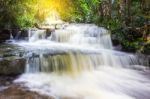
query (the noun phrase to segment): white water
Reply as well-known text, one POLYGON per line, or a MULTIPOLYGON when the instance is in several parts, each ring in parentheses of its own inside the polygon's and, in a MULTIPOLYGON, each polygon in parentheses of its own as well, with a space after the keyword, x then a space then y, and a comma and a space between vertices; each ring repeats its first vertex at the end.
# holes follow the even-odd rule
MULTIPOLYGON (((140 71, 134 70, 131 68, 137 68, 141 70, 145 70, 145 68, 138 65, 137 59, 134 55, 115 51, 113 51, 113 45, 112 47, 109 31, 91 24, 72 24, 63 29, 54 31, 50 37, 45 38, 45 31, 39 31, 33 32, 29 39, 29 42, 20 42, 16 44, 24 47, 31 52, 28 56, 32 56, 28 58, 27 64, 26 73, 24 74, 17 80, 14 82, 25 82, 25 86, 29 87, 31 91, 36 91, 40 93, 52 96, 59 99, 141 99, 141 97, 147 97, 150 91, 150 80, 143 75, 142 75, 140 71)), ((144 99, 150 99, 146 98, 144 99)))

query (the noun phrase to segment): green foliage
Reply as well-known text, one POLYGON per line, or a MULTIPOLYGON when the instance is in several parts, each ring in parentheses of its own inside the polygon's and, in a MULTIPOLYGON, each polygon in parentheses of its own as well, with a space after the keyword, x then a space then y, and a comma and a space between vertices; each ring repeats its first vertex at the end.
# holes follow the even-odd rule
POLYGON ((145 45, 144 46, 142 50, 141 49, 142 53, 149 55, 150 55, 150 43, 149 43, 145 45))
POLYGON ((60 14, 62 19, 67 21, 71 21, 72 13, 73 15, 74 10, 73 6, 74 0, 62 0, 64 1, 58 0, 0 0, 0 7, 1 5, 0 12, 0 28, 27 28, 32 27, 34 23, 42 23, 48 15, 51 10, 56 10, 60 14))
POLYGON ((93 23, 96 22, 99 17, 98 15, 98 11, 99 5, 101 1, 102 0, 76 0, 75 4, 74 2, 75 6, 74 13, 73 12, 72 19, 71 20, 79 22, 89 23, 93 23))
POLYGON ((32 16, 22 15, 24 16, 18 16, 16 20, 16 26, 20 28, 27 28, 32 27, 32 26, 34 22, 34 20, 32 16))
POLYGON ((33 21, 34 17, 35 10, 34 7, 31 5, 35 3, 35 1, 33 0, 1 0, 0 3, 1 1, 0 16, 1 14, 0 19, 0 28, 22 28, 31 27, 34 20, 33 21))
POLYGON ((133 52, 141 49, 142 45, 143 43, 144 45, 144 41, 142 40, 138 40, 132 41, 132 42, 127 40, 123 40, 122 43, 123 48, 127 51, 132 51, 133 52))
POLYGON ((117 19, 111 19, 107 20, 109 19, 104 19, 103 21, 98 23, 98 25, 105 27, 113 31, 114 30, 121 28, 121 21, 116 18, 117 19))

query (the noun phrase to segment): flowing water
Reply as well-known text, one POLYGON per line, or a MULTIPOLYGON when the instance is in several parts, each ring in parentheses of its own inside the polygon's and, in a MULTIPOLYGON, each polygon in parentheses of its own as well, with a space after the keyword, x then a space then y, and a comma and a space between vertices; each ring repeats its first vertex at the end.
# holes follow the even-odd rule
POLYGON ((150 99, 150 80, 143 73, 147 72, 148 70, 142 66, 139 66, 138 58, 134 55, 120 52, 114 50, 112 45, 109 31, 103 28, 90 24, 71 24, 64 28, 56 30, 52 32, 51 36, 46 37, 46 31, 43 30, 29 31, 29 40, 27 41, 14 42, 14 43, 24 47, 28 52, 24 57, 27 57, 26 69, 25 73, 21 77, 14 82, 19 83, 23 83, 23 85, 28 87, 30 90, 39 92, 39 93, 48 95, 52 96, 57 99, 150 99))

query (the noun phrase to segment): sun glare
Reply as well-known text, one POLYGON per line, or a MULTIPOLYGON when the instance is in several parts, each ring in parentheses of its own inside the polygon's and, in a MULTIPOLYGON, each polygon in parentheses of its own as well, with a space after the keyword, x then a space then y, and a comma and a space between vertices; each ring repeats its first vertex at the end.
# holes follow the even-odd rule
POLYGON ((53 24, 55 22, 57 23, 62 21, 60 21, 61 17, 59 16, 64 16, 61 14, 67 13, 68 10, 68 13, 71 8, 71 2, 70 4, 69 0, 62 0, 64 1, 58 0, 40 0, 38 1, 37 2, 37 11, 38 9, 37 17, 38 19, 42 19, 40 20, 47 23, 45 24, 53 24))

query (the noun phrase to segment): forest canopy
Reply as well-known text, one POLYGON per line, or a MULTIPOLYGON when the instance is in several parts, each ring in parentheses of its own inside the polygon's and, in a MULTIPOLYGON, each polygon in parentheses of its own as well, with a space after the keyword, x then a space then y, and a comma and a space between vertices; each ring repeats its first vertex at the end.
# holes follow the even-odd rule
POLYGON ((60 15, 66 19, 69 17, 69 13, 70 14, 73 7, 72 2, 70 2, 70 0, 36 0, 0 0, 1 4, 0 2, 1 9, 0 7, 0 27, 3 28, 21 28, 32 27, 36 22, 40 22, 44 21, 45 18, 48 17, 49 13, 51 13, 53 11, 57 11, 60 15))
POLYGON ((104 26, 111 29, 122 26, 122 25, 142 25, 143 21, 148 20, 149 20, 150 12, 150 1, 148 0, 0 0, 0 7, 1 5, 0 12, 0 28, 24 28, 33 27, 35 23, 42 23, 47 17, 51 15, 50 13, 55 11, 58 13, 62 20, 70 22, 78 22, 91 23, 95 23, 99 25, 104 26), (140 24, 137 21, 137 23, 133 21, 136 20, 140 22, 140 24))

